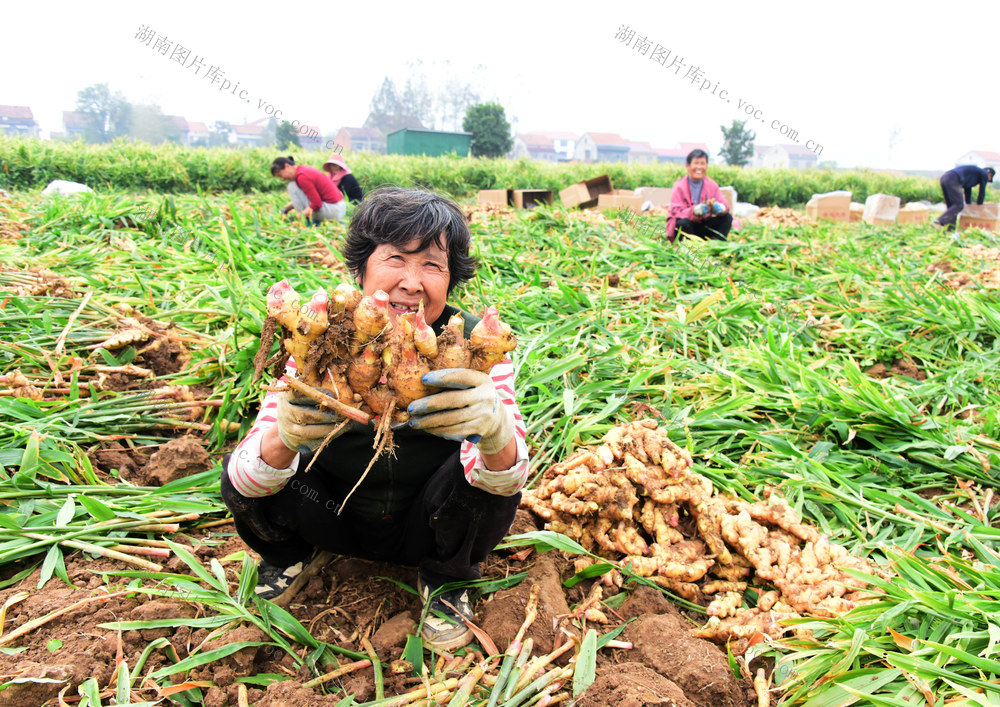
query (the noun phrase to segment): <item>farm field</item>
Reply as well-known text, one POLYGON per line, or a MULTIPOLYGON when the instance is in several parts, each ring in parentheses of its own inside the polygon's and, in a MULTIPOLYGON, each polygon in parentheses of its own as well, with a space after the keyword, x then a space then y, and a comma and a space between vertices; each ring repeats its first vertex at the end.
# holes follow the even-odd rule
MULTIPOLYGON (((693 470, 736 503, 783 497, 809 527, 871 565, 853 575, 871 591, 849 611, 802 613, 769 631, 756 623, 727 648, 690 635, 708 622, 706 593, 687 597, 624 569, 622 587, 594 584, 605 563, 578 572, 580 548, 523 510, 508 541, 489 561, 473 607, 489 640, 456 660, 422 651, 403 613, 420 618, 413 571, 338 557, 285 609, 252 600, 256 561, 237 539, 218 494, 219 459, 249 427, 263 392, 251 378, 268 286, 286 276, 301 293, 349 280, 337 254, 344 227, 307 228, 279 219, 280 193, 163 196, 117 190, 58 199, 16 189, 0 202, 0 418, 0 704, 151 704, 426 704, 414 690, 439 690, 439 703, 482 704, 655 704, 752 705, 765 692, 773 705, 990 705, 1000 703, 998 515, 1000 312, 1000 242, 975 229, 953 239, 929 227, 879 227, 860 224, 748 223, 726 243, 691 241, 676 249, 661 241, 663 216, 628 218, 542 207, 524 213, 466 205, 481 268, 453 302, 476 313, 493 303, 520 338, 514 357, 519 405, 528 423, 534 489, 548 469, 630 420, 650 421, 693 458, 693 470), (538 617, 528 630, 536 656, 552 655, 566 631, 575 637, 537 680, 517 661, 501 659, 524 620, 532 584, 539 587, 538 617), (578 609, 599 607, 608 623, 578 609)), ((772 586, 761 581, 737 589, 739 608, 750 612, 772 586)))

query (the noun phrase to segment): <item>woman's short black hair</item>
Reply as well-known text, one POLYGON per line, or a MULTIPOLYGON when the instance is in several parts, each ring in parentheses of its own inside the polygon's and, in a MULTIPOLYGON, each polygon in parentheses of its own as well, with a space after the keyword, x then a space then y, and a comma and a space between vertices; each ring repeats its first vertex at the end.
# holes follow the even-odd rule
POLYGON ((459 207, 448 198, 421 190, 391 186, 378 188, 367 196, 352 217, 342 252, 347 266, 361 284, 368 260, 378 245, 387 244, 402 248, 415 239, 420 240, 414 252, 420 252, 434 243, 447 253, 450 278, 448 292, 474 276, 477 262, 469 253, 471 236, 465 216, 459 207))
POLYGON ((694 149, 687 155, 686 160, 686 164, 690 165, 694 159, 704 158, 707 161, 709 157, 705 151, 701 149, 694 149))
POLYGON ((287 165, 291 165, 295 166, 295 162, 292 156, 286 157, 278 157, 272 162, 271 171, 272 176, 274 176, 280 171, 284 169, 287 165))

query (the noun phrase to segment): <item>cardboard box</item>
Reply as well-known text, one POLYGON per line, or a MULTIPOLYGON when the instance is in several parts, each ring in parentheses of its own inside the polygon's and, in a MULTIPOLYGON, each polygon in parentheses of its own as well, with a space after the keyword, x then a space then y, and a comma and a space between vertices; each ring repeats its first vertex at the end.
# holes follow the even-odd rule
POLYGON ((967 204, 959 215, 957 227, 961 230, 968 228, 978 228, 987 231, 1000 233, 1000 203, 994 202, 980 205, 972 204, 967 204))
POLYGON ((897 224, 903 225, 912 224, 921 224, 926 222, 929 218, 930 214, 930 210, 928 206, 924 204, 915 202, 906 204, 897 215, 897 224))
POLYGON ((639 187, 634 192, 635 196, 642 198, 644 203, 647 201, 651 202, 654 207, 665 208, 669 208, 672 196, 672 187, 639 187))
POLYGON ((737 202, 737 192, 735 188, 731 186, 727 186, 725 187, 720 187, 720 192, 722 196, 728 204, 730 212, 734 209, 737 202))
POLYGON ((850 204, 849 218, 850 222, 861 222, 862 220, 865 205, 858 202, 852 202, 850 204))
POLYGON ((531 189, 519 189, 513 191, 513 201, 515 208, 524 209, 529 209, 538 204, 546 204, 551 205, 553 202, 553 193, 551 190, 531 189))
POLYGON ((478 203, 483 204, 490 203, 505 206, 513 204, 513 190, 509 189, 494 189, 490 190, 480 190, 478 193, 478 203))
POLYGON ((636 213, 641 213, 644 200, 641 196, 636 196, 632 190, 612 190, 612 192, 598 195, 597 209, 601 210, 616 209, 629 209, 636 213))
POLYGON ((591 179, 585 180, 559 191, 561 202, 568 208, 576 207, 585 208, 590 208, 597 205, 599 195, 613 192, 611 181, 609 175, 602 175, 591 179))
POLYGON ((813 195, 806 206, 806 216, 813 221, 828 220, 840 222, 850 222, 851 191, 835 191, 827 193, 813 195))
POLYGON ((888 225, 896 223, 896 218, 900 208, 901 199, 896 196, 877 193, 868 196, 865 203, 863 215, 863 219, 866 223, 876 225, 888 225))

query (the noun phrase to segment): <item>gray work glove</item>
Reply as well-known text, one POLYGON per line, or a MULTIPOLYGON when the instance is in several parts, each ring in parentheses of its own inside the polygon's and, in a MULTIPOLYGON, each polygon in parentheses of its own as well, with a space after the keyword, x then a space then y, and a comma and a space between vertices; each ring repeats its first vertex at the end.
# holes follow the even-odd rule
POLYGON ((410 426, 446 439, 458 441, 467 440, 477 445, 482 453, 491 455, 499 453, 513 439, 515 426, 513 414, 509 407, 502 402, 489 375, 469 369, 439 369, 425 374, 422 378, 423 385, 447 390, 414 401, 409 406, 410 426))
MULTIPOLYGON (((276 417, 279 437, 288 448, 301 453, 308 453, 316 450, 325 438, 343 422, 344 418, 334 412, 320 409, 316 402, 310 398, 298 395, 293 391, 287 391, 279 394, 276 417)), ((344 426, 336 436, 342 434, 348 427, 344 426)))

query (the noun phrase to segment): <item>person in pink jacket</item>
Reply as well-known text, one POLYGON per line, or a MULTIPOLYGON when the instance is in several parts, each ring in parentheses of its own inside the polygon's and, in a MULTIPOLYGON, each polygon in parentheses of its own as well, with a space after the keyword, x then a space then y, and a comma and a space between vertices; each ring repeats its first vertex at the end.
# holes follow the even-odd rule
POLYGON ((672 243, 676 240, 682 240, 684 234, 695 235, 706 239, 725 240, 733 224, 730 206, 723 197, 716 182, 707 177, 708 155, 704 150, 696 149, 688 154, 686 160, 687 176, 674 182, 666 229, 667 240, 672 243))

